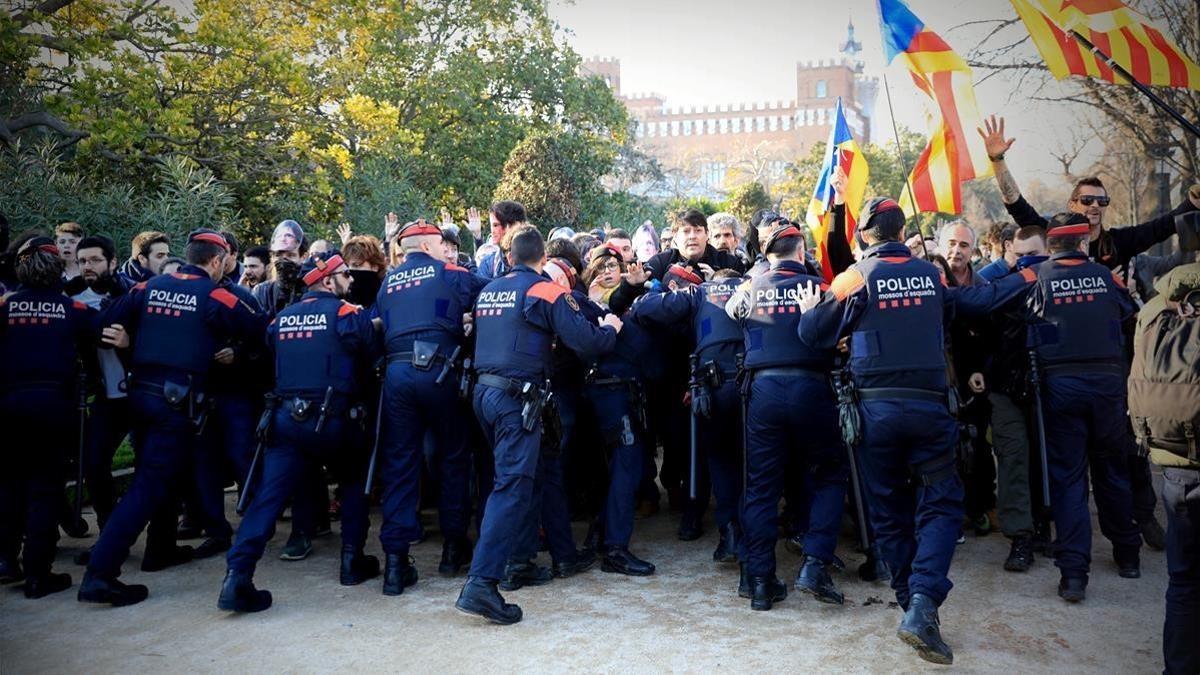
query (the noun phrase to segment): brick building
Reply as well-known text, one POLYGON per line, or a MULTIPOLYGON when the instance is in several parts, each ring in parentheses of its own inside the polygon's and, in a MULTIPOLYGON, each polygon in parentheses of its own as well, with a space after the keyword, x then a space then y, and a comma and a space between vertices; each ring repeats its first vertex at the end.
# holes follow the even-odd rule
POLYGON ((828 140, 837 99, 841 96, 851 130, 862 144, 870 140, 871 118, 878 86, 877 80, 863 76, 863 64, 857 58, 862 46, 856 41, 852 22, 838 59, 796 64, 796 98, 789 101, 749 102, 702 106, 668 106, 661 94, 623 94, 621 87, 621 63, 616 58, 594 58, 584 61, 583 71, 603 78, 627 108, 635 124, 634 133, 638 147, 657 158, 664 168, 695 178, 708 189, 721 190, 733 172, 769 183, 781 177, 786 164, 806 154, 815 142, 828 140))

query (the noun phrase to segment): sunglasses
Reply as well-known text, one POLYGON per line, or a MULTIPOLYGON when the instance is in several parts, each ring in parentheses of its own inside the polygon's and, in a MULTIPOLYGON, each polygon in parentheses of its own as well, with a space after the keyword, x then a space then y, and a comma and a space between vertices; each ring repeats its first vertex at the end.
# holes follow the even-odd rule
POLYGON ((1090 206, 1094 203, 1102 207, 1107 207, 1110 202, 1110 198, 1107 196, 1094 196, 1088 195, 1075 198, 1078 202, 1085 206, 1090 206))

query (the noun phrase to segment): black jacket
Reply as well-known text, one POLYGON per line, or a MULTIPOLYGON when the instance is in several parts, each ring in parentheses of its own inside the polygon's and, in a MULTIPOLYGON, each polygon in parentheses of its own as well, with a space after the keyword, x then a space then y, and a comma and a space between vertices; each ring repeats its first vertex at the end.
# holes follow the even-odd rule
MULTIPOLYGON (((696 264, 703 263, 711 266, 713 270, 732 269, 743 275, 746 271, 746 265, 738 256, 722 251, 718 251, 709 243, 699 260, 695 261, 696 264)), ((681 253, 676 249, 672 248, 654 256, 645 265, 651 270, 652 278, 661 281, 672 264, 686 262, 681 253)))

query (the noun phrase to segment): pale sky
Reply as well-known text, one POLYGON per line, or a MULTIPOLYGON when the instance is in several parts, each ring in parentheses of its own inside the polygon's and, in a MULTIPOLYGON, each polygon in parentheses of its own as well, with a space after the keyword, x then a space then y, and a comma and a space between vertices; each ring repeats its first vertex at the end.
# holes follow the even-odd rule
MULTIPOLYGON (((795 99, 795 62, 837 57, 839 44, 845 39, 847 18, 853 18, 869 76, 887 74, 899 123, 925 134, 922 95, 913 85, 904 66, 896 62, 885 69, 876 0, 577 0, 572 4, 552 0, 550 13, 569 33, 569 42, 584 58, 595 56, 620 58, 624 94, 656 92, 665 96, 668 106, 712 104, 795 99)), ((1011 80, 997 74, 975 87, 982 115, 994 112, 1006 115, 1009 134, 1018 138, 1010 154, 1010 167, 1020 183, 1036 177, 1052 185, 1062 181, 1060 165, 1049 153, 1082 124, 1083 114, 1060 105, 1034 104, 1019 96, 1008 99, 1014 88, 1011 80)), ((949 28, 973 20, 1016 17, 1011 5, 1003 0, 909 0, 911 10, 964 56, 991 27, 949 28)), ((874 115, 887 134, 872 140, 890 141, 892 134, 882 87, 874 115)), ((1093 141, 1074 169, 1081 172, 1098 157, 1101 148, 1093 141)), ((1051 96, 1066 89, 1052 81, 1042 93, 1051 96)), ((1037 57, 1032 44, 1025 45, 1029 58, 1037 57)), ((976 69, 976 82, 987 73, 976 69)))

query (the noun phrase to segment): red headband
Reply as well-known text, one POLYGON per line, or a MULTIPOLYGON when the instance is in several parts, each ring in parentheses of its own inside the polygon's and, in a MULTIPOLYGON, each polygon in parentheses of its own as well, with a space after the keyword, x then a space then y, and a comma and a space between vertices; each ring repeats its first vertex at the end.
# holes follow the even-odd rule
POLYGON ((38 251, 44 252, 50 254, 54 256, 60 256, 60 250, 53 244, 43 244, 36 247, 38 251))
POLYGON ((326 260, 315 258, 313 261, 315 268, 304 275, 303 280, 306 286, 310 286, 320 281, 334 272, 338 268, 344 265, 344 261, 340 254, 335 254, 326 260))
POLYGON ((429 224, 422 221, 416 221, 408 224, 399 231, 397 238, 398 241, 408 236, 412 236, 431 235, 441 237, 442 233, 441 229, 435 225, 429 224))
POLYGON ((227 252, 230 250, 228 242, 219 234, 210 232, 206 232, 192 235, 189 242, 204 242, 214 244, 219 246, 227 252))
POLYGON ((703 283, 703 278, 693 272, 685 267, 677 263, 672 265, 668 270, 668 274, 676 276, 687 282, 698 285, 703 283))
POLYGON ((888 211, 900 209, 899 204, 895 201, 890 199, 886 199, 877 204, 874 210, 874 213, 878 213, 888 211))
POLYGON ((1053 237, 1076 236, 1090 233, 1090 225, 1086 224, 1077 224, 1075 225, 1066 225, 1054 227, 1048 230, 1047 235, 1048 238, 1053 237))

